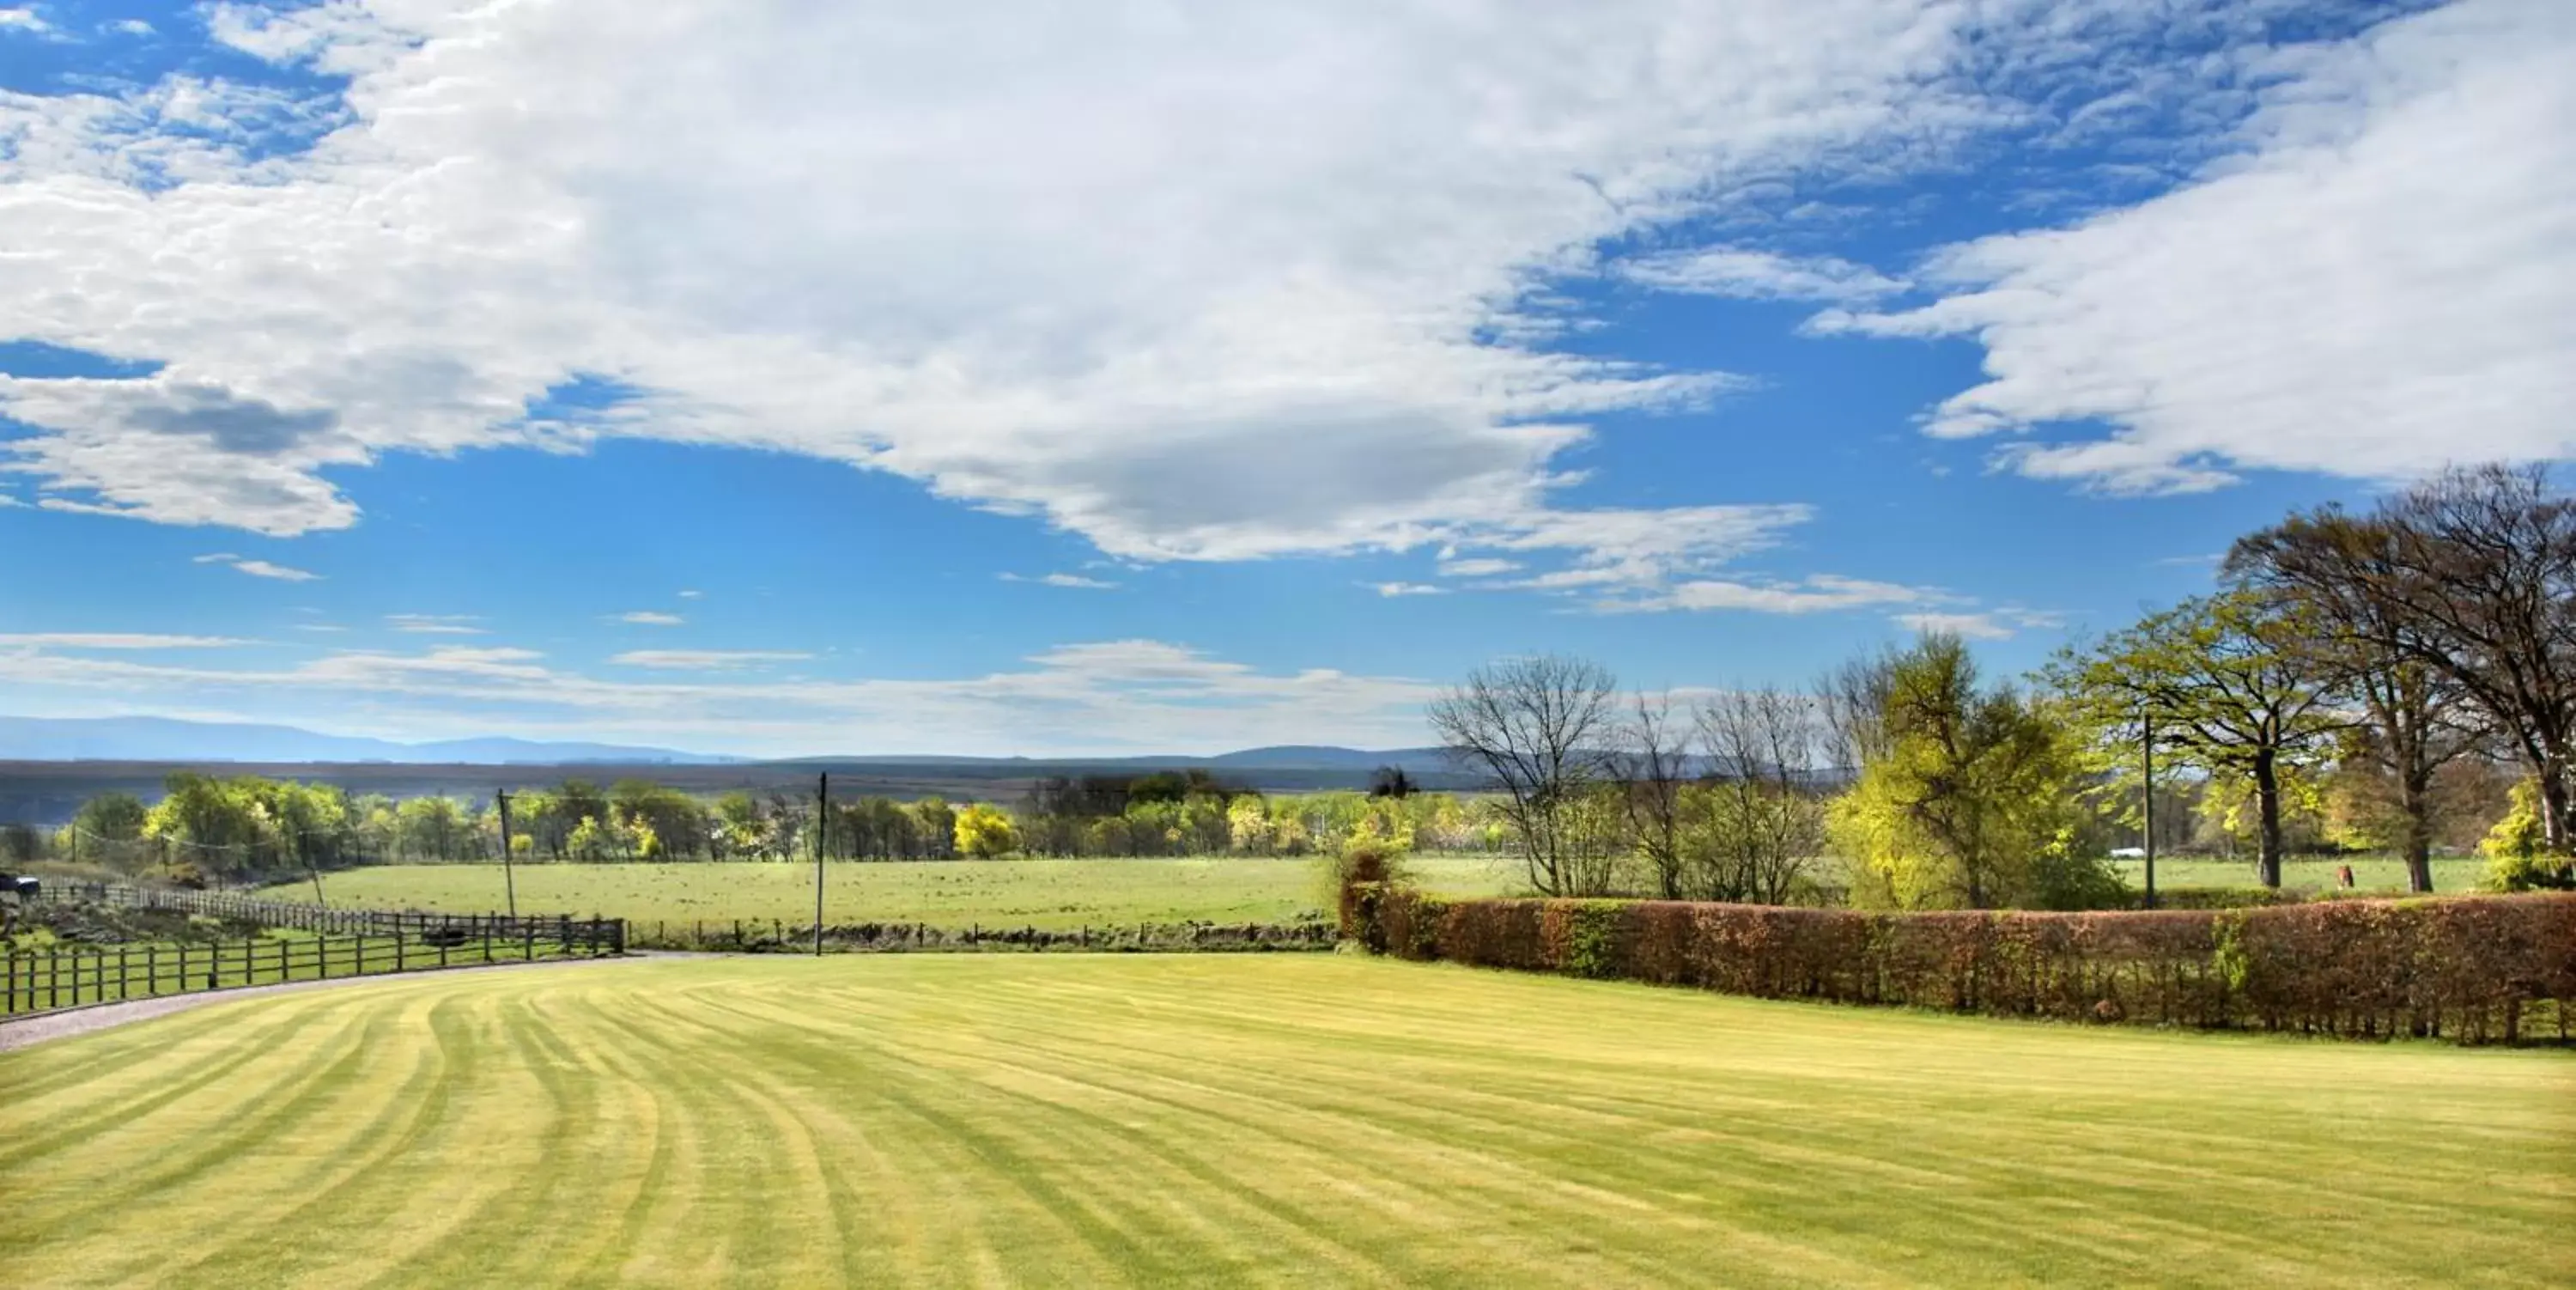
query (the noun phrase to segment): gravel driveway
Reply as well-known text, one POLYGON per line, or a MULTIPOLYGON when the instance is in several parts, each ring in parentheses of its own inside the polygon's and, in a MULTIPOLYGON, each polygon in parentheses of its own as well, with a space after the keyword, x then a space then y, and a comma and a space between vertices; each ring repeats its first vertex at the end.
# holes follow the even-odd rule
MULTIPOLYGON (((418 971, 232 988, 89 1006, 0 1022, 0 1052, 167 1015, 203 1005, 274 994, 340 987, 355 984, 423 975, 418 971)), ((619 961, 601 958, 571 958, 518 963, 482 964, 433 970, 451 972, 530 970, 574 964, 619 961)), ((629 961, 653 956, 649 954, 629 954, 629 961)))

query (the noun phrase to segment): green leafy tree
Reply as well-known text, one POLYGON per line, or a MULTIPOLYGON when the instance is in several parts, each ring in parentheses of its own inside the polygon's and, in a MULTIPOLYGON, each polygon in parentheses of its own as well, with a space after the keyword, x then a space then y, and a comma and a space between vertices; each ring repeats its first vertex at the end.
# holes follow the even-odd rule
POLYGON ((65 831, 62 850, 74 860, 109 863, 128 868, 138 863, 139 850, 136 845, 142 838, 147 809, 140 799, 128 792, 107 792, 87 799, 76 813, 65 831))
POLYGON ((2157 744, 2177 762, 2250 785, 2254 803, 2258 880, 2269 888, 2281 885, 2284 786, 2288 776, 2329 759, 2336 735, 2351 723, 2332 686, 2332 673, 2308 647, 2317 626, 2293 601, 2240 589, 2191 601, 2154 615, 2088 649, 2072 649, 2061 655, 2049 675, 2096 738, 2096 751, 2125 769, 2139 741, 2141 723, 2152 721, 2157 744))
POLYGON ((2082 750, 2066 736, 2064 716, 2026 699, 2011 686, 1984 687, 1962 639, 1950 633, 1926 633, 1912 647, 1871 661, 1884 672, 1870 686, 1876 704, 1857 782, 1828 808, 1829 831, 1855 869, 1855 895, 1904 908, 2068 906, 2106 902, 2117 890, 2102 859, 2079 852, 2076 800, 2085 780, 2082 750))

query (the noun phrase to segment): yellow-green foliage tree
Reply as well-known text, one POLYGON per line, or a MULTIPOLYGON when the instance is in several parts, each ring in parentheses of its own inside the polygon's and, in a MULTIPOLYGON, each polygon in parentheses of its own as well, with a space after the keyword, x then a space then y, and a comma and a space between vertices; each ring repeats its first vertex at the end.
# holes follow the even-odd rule
POLYGON ((2528 777, 2512 786, 2508 813, 2496 823, 2480 845, 2480 852, 2489 858, 2488 887, 2503 891, 2576 889, 2576 875, 2564 856, 2548 852, 2542 797, 2538 780, 2528 777))
POLYGON ((1019 849, 1018 832, 1010 816, 998 808, 984 803, 972 803, 954 812, 954 837, 958 853, 973 859, 991 859, 1011 854, 1019 849))
POLYGON ((2065 733, 2065 720, 2007 686, 1984 687, 1962 639, 1948 633, 1926 633, 1913 647, 1875 661, 1884 670, 1876 730, 1858 780, 1828 811, 1831 835, 1853 868, 1855 900, 1906 908, 2081 907, 2117 900, 2119 886, 2102 859, 2079 852, 2077 800, 2085 779, 2082 752, 2065 733))

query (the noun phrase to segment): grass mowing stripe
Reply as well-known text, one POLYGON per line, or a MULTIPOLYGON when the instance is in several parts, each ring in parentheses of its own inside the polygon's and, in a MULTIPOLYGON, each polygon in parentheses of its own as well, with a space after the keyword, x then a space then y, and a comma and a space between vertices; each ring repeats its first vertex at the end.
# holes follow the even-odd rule
POLYGON ((254 1279, 289 1280, 292 1264, 312 1260, 308 1237, 317 1219, 343 1216, 372 1203, 384 1209, 381 1184, 388 1170, 410 1153, 430 1148, 456 1124, 450 1113, 458 1085, 471 1077, 458 1066, 471 1064, 471 1048, 452 1043, 452 1022, 441 1015, 457 1011, 459 999, 425 999, 403 1017, 403 1028, 426 1027, 434 1040, 419 1050, 416 1070, 398 1096, 382 1100, 373 1119, 338 1141, 307 1146, 310 1166, 275 1189, 276 1199, 259 1206, 259 1221, 187 1249, 176 1264, 207 1284, 235 1284, 254 1279))
MULTIPOLYGON (((929 1128, 937 1139, 953 1145, 962 1156, 960 1167, 1003 1175, 1038 1212, 1080 1236, 1087 1245, 1110 1247, 1113 1253, 1141 1262, 1155 1257, 1155 1241, 1141 1240, 1112 1214, 1114 1203, 1042 1180, 1019 1135, 988 1131, 973 1120, 953 1115, 942 1106, 946 1087, 921 1088, 917 1072, 889 1062, 873 1073, 879 1082, 876 1092, 886 1109, 898 1112, 929 1128)), ((745 1029, 721 1025, 716 1018, 743 1016, 738 1003, 710 1003, 707 1008, 714 1016, 693 1019, 687 1023, 710 1031, 730 1046, 746 1041, 745 1029)), ((794 1049, 773 1039, 768 1047, 773 1056, 790 1056, 794 1049)), ((753 1032, 764 1029, 754 1017, 753 1032)), ((1056 1154, 1039 1151, 1039 1160, 1056 1154)))
POLYGON ((1098 1283, 1841 1285, 2010 1282, 2553 1285, 2576 1280, 2564 1217, 2576 1208, 2576 1055, 2093 1030, 1731 1000, 1673 991, 1312 956, 1226 958, 954 956, 665 962, 389 982, 232 1004, 0 1056, 0 1144, 87 1125, 10 1173, 0 1230, 12 1278, 43 1284, 313 1283, 333 1286, 1098 1283), (52 1089, 33 1105, 14 1099, 23 1081, 52 1089))

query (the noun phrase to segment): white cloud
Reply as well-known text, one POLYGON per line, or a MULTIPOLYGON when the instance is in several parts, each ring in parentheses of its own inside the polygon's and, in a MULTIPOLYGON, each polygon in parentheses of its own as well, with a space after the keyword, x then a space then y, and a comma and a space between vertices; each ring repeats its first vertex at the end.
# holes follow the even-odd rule
POLYGON ((1522 567, 1519 562, 1500 558, 1479 557, 1444 559, 1439 562, 1438 571, 1444 576, 1463 578, 1491 577, 1515 571, 1522 567))
POLYGON ((485 629, 472 625, 480 620, 473 615, 434 615, 405 613, 385 615, 386 622, 396 631, 411 634, 448 635, 483 635, 485 629))
POLYGON ((676 593, 680 599, 697 599, 702 597, 703 592, 695 589, 685 589, 676 593))
POLYGON ((2010 606, 1978 611, 1923 611, 1893 615, 1891 620, 1912 631, 1945 632, 1976 640, 2007 640, 2028 629, 2059 629, 2065 626, 2064 615, 2049 611, 2037 611, 2010 606))
POLYGON ((1907 283, 1860 264, 1830 256, 1794 257, 1733 246, 1663 253, 1626 260, 1615 268, 1619 276, 1635 283, 1668 292, 1764 300, 1806 300, 1854 304, 1871 302, 1909 289, 1907 283))
POLYGON ((1531 517, 1512 527, 1460 536, 1455 546, 1519 552, 1576 551, 1572 566, 1512 583, 1541 591, 1610 586, 1651 587, 1679 575, 1704 570, 1776 544, 1782 531, 1809 521, 1814 510, 1802 505, 1556 511, 1531 517))
POLYGON ((130 35, 148 35, 155 34, 156 30, 147 20, 129 18, 117 21, 111 25, 113 30, 130 35))
POLYGON ((676 670, 731 670, 769 662, 807 660, 814 657, 811 653, 785 651, 666 650, 635 650, 611 656, 610 663, 646 668, 676 670))
POLYGON ((21 633, 0 635, 0 647, 47 649, 122 650, 194 649, 238 646, 256 643, 248 640, 225 637, 132 633, 21 633))
POLYGON ((684 617, 666 612, 654 611, 631 611, 614 616, 613 621, 634 625, 661 626, 679 626, 685 623, 684 617))
POLYGON ((2010 639, 2015 633, 2014 629, 1999 622, 1991 614, 1975 612, 1960 613, 1940 612, 1924 612, 1895 615, 1892 620, 1911 630, 1922 632, 1946 632, 1970 639, 1995 640, 2010 639))
POLYGON ((1595 603, 1604 612, 1645 612, 1679 610, 1734 610, 1793 615, 1890 605, 1930 604, 1954 601, 1958 598, 1940 590, 1819 573, 1797 581, 1751 582, 1709 579, 1683 581, 1654 594, 1608 599, 1595 603))
POLYGON ((1447 594, 1447 589, 1434 585, 1400 581, 1367 584, 1381 597, 1390 598, 1447 594))
POLYGON ((295 582, 319 581, 321 575, 297 568, 277 564, 263 560, 225 556, 221 557, 197 557, 196 563, 221 562, 241 573, 268 579, 295 582))
POLYGON ((5 493, 0 493, 0 508, 22 508, 26 506, 24 502, 15 496, 5 493))
POLYGON ((1068 589, 1115 589, 1119 583, 1074 574, 1058 572, 1036 577, 1030 577, 1006 572, 996 576, 1006 582, 1030 583, 1068 589))
POLYGON ((2576 172, 2576 6, 2556 0, 2467 0, 2388 23, 2343 46, 2287 48, 2259 70, 2275 77, 2239 133, 2240 150, 2179 191, 2063 229, 1994 237, 1949 249, 1929 269, 1956 293, 1926 308, 1889 315, 1824 315, 1818 326, 1888 335, 1973 335, 1986 346, 1988 381, 1941 404, 1928 426, 1936 436, 1976 436, 2099 419, 2113 431, 2013 444, 2002 458, 2031 476, 2081 479, 2115 491, 2185 491, 2225 485, 2240 467, 2310 470, 2364 478, 2402 478, 2461 459, 2566 457, 2576 448, 2576 172))
POLYGON ((30 650, 0 651, 0 684, 17 693, 80 698, 111 692, 121 704, 215 713, 232 705, 259 719, 337 727, 354 711, 369 713, 375 735, 417 739, 500 733, 533 737, 609 739, 765 755, 823 752, 1028 753, 1215 751, 1268 743, 1413 744, 1425 739, 1419 712, 1438 686, 1406 678, 1355 676, 1328 669, 1268 672, 1164 641, 1126 640, 1072 644, 1041 652, 1014 669, 947 679, 772 679, 755 676, 612 681, 547 666, 539 654, 525 649, 440 646, 423 653, 345 652, 276 670, 175 667, 30 650))
POLYGON ((30 8, 22 7, 0 7, 0 31, 21 31, 33 34, 47 34, 55 29, 30 8))
MULTIPOLYGON (((574 448, 611 434, 770 449, 902 474, 957 502, 1040 518, 1127 559, 1228 559, 1479 542, 1642 575, 1673 558, 1587 545, 1599 521, 1554 510, 1560 463, 1600 411, 1691 404, 1731 387, 1723 373, 1650 370, 1539 349, 1531 293, 1558 272, 1589 272, 1600 241, 1666 227, 1736 185, 1944 135, 1975 115, 1948 76, 1968 8, 1893 0, 1451 5, 1200 6, 1174 21, 1085 7, 659 5, 643 24, 605 0, 532 5, 418 3, 212 10, 212 30, 239 49, 349 78, 344 104, 179 77, 130 93, 1 99, 0 242, 39 250, 0 262, 17 333, 167 367, 139 381, 0 379, 0 409, 39 428, 0 447, 74 508, 285 535, 357 523, 358 509, 326 476, 391 454, 524 444, 574 448), (531 423, 529 401, 581 373, 646 391, 638 403, 577 422, 531 423), (249 141, 281 131, 327 134, 306 154, 254 157, 249 141)), ((1664 528, 1705 526, 1694 510, 1665 513, 1664 528)))

